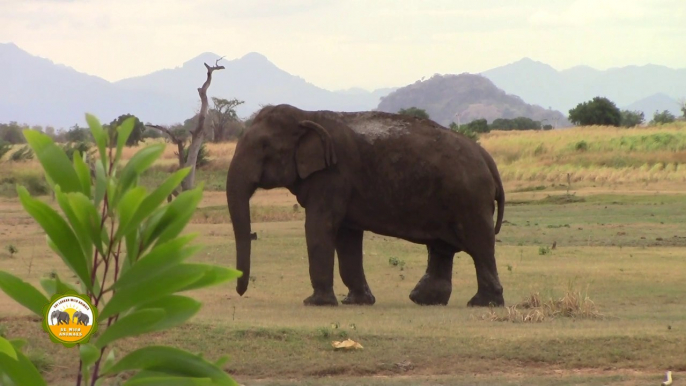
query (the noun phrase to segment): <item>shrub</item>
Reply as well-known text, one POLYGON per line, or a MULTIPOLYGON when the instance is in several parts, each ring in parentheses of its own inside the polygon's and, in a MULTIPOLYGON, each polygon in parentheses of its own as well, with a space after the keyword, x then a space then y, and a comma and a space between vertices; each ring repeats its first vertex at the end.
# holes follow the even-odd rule
POLYGON ((578 141, 575 145, 575 150, 578 151, 587 151, 588 149, 588 145, 586 141, 584 140, 580 140, 582 141, 578 141))
POLYGON ((0 159, 11 150, 12 146, 12 144, 3 140, 0 140, 0 159))
MULTIPOLYGON (((95 161, 95 178, 91 174, 78 151, 70 162, 65 152, 47 134, 25 129, 24 134, 44 170, 63 215, 42 201, 32 197, 24 186, 16 186, 23 207, 38 223, 46 234, 50 246, 78 279, 79 288, 63 280, 56 274, 39 280, 44 292, 6 271, 0 271, 0 287, 8 296, 44 319, 43 326, 47 328, 44 311, 54 296, 61 294, 83 294, 93 305, 93 321, 99 320, 98 335, 78 344, 79 369, 76 384, 100 385, 108 378, 124 372, 131 374, 127 384, 198 384, 237 385, 220 367, 225 358, 213 363, 197 355, 175 348, 159 346, 140 347, 118 360, 111 344, 122 339, 164 330, 183 324, 199 311, 201 304, 195 300, 176 293, 216 285, 240 277, 241 272, 228 268, 185 261, 200 249, 189 244, 198 234, 180 235, 194 212, 202 196, 202 185, 182 193, 171 203, 165 204, 165 200, 191 170, 184 168, 174 173, 150 193, 138 183, 140 174, 149 168, 164 151, 165 144, 150 145, 137 152, 123 167, 119 167, 123 147, 133 128, 133 119, 127 119, 117 128, 118 136, 116 144, 111 143, 100 122, 88 114, 87 119, 100 156, 95 161)), ((0 377, 5 385, 46 385, 35 365, 21 351, 25 341, 0 338, 0 377)))
MULTIPOLYGON (((200 148, 197 158, 196 163, 196 168, 200 168, 209 164, 210 162, 209 158, 210 154, 208 149, 207 148, 205 143, 203 143, 200 148)), ((189 148, 188 147, 184 149, 184 163, 187 161, 189 148)))
POLYGON ((29 145, 25 145, 20 148, 16 151, 10 155, 10 161, 15 162, 22 162, 27 161, 33 159, 34 154, 32 150, 27 146, 29 145))

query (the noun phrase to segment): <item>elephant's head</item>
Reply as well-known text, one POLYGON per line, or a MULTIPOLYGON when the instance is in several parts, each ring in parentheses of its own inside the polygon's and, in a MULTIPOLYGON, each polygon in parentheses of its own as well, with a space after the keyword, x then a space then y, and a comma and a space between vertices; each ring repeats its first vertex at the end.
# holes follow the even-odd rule
POLYGON ((332 140, 327 131, 320 125, 308 119, 305 111, 286 105, 264 107, 257 115, 251 126, 237 143, 236 150, 228 171, 226 192, 228 205, 236 242, 237 269, 244 273, 238 280, 236 290, 241 296, 247 290, 250 272, 251 232, 249 200, 257 188, 293 187, 299 180, 305 179, 313 173, 331 166, 337 162, 332 140))
POLYGON ((74 312, 74 313, 72 317, 72 322, 76 319, 80 317, 83 314, 79 311, 78 311, 74 312))

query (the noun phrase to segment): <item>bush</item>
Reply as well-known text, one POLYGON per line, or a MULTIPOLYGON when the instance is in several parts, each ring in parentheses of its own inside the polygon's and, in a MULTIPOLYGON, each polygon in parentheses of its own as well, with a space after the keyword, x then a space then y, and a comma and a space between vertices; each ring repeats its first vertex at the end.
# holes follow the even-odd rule
POLYGON ((20 148, 16 151, 10 155, 10 161, 15 162, 22 162, 27 161, 33 159, 34 155, 33 150, 28 147, 30 146, 26 145, 20 148))
POLYGON ((620 125, 623 127, 632 127, 640 125, 644 122, 644 113, 640 111, 636 111, 622 110, 621 113, 621 118, 620 125))
POLYGON ((11 150, 12 146, 12 144, 3 140, 0 140, 0 159, 11 150))
POLYGON ((582 141, 578 141, 575 145, 575 150, 578 151, 587 151, 588 149, 588 145, 586 141, 584 140, 580 140, 582 141))
MULTIPOLYGON (((200 168, 209 164, 210 162, 209 158, 210 154, 208 149, 207 148, 205 143, 203 143, 200 148, 197 158, 196 163, 196 168, 200 168)), ((184 149, 184 163, 187 161, 189 148, 188 147, 184 149)))
MULTIPOLYGON (((77 385, 95 385, 126 372, 129 384, 196 384, 237 385, 220 367, 226 358, 211 363, 199 355, 171 347, 153 346, 137 348, 118 361, 111 345, 123 339, 180 326, 199 311, 201 303, 177 293, 224 283, 241 276, 241 272, 224 267, 185 261, 198 251, 200 247, 189 244, 198 234, 181 235, 202 197, 202 185, 182 193, 171 203, 164 203, 167 197, 189 173, 190 168, 180 169, 149 193, 138 184, 140 177, 163 153, 165 144, 151 145, 138 151, 123 167, 119 168, 122 149, 133 128, 133 119, 127 119, 116 129, 120 140, 114 145, 96 117, 86 116, 100 156, 95 160, 95 178, 91 178, 88 168, 77 151, 71 160, 46 134, 26 129, 24 134, 39 160, 64 215, 30 194, 23 185, 16 188, 23 207, 38 223, 46 234, 50 247, 64 262, 78 282, 74 284, 62 280, 57 273, 39 280, 44 292, 6 271, 0 271, 0 289, 10 297, 43 319, 43 328, 48 332, 47 307, 62 294, 80 294, 92 304, 93 322, 98 321, 97 334, 82 342, 60 342, 69 347, 78 344, 77 356, 81 362, 71 368, 78 369, 77 385)), ((22 351, 25 340, 0 338, 0 379, 7 385, 46 385, 38 369, 22 351)))
POLYGON ((415 107, 411 107, 404 109, 400 109, 397 114, 412 116, 419 118, 425 119, 429 119, 430 118, 428 113, 423 109, 422 109, 415 107))
POLYGON ((454 122, 450 124, 449 128, 451 131, 459 133, 474 141, 478 142, 479 135, 475 132, 470 130, 470 128, 466 125, 460 125, 458 128, 458 125, 454 122))
POLYGON ((675 122, 676 118, 674 114, 667 110, 663 110, 662 112, 655 111, 653 118, 650 123, 651 125, 666 124, 675 122))

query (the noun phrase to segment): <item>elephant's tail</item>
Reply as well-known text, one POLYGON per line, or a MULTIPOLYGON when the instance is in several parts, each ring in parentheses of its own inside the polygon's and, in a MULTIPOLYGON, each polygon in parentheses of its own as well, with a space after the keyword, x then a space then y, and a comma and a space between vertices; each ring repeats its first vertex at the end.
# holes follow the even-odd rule
POLYGON ((500 175, 494 160, 486 150, 480 147, 493 178, 496 185, 496 190, 494 199, 497 203, 497 218, 495 226, 495 234, 499 233, 502 225, 504 214, 505 198, 505 194, 500 175))
POLYGON ((497 185, 495 199, 497 203, 498 208, 497 209, 497 218, 495 228, 495 234, 498 234, 501 228, 502 222, 503 222, 504 212, 505 195, 501 180, 499 174, 497 170, 494 176, 497 185))

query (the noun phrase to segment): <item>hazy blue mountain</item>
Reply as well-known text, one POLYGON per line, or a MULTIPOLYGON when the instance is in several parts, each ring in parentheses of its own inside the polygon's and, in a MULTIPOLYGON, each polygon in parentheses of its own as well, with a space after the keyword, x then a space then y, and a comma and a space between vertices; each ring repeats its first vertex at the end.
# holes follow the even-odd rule
MULTIPOLYGON (((559 71, 546 64, 525 58, 516 62, 482 72, 482 74, 493 81, 495 85, 509 93, 516 94, 528 102, 555 109, 566 114, 579 103, 589 100, 596 96, 607 97, 619 106, 627 106, 655 94, 663 94, 672 99, 686 98, 686 69, 674 69, 657 65, 629 66, 604 70, 597 70, 587 66, 578 66, 559 71)), ((668 103, 658 109, 662 110, 671 108, 668 103)))
POLYGON ((622 107, 624 109, 635 111, 635 110, 644 112, 645 121, 650 121, 653 117, 655 111, 661 111, 667 110, 680 117, 683 114, 679 106, 678 101, 662 93, 658 93, 622 107))
POLYGON ((457 122, 459 116, 460 123, 464 124, 476 119, 486 119, 489 123, 498 118, 506 118, 527 117, 559 128, 571 126, 565 116, 558 111, 550 110, 540 106, 528 104, 518 96, 508 94, 494 85, 488 78, 477 74, 461 74, 459 75, 435 75, 428 80, 418 81, 410 85, 397 89, 382 99, 376 110, 395 113, 404 108, 415 107, 425 110, 434 121, 447 127, 453 122, 457 122))
MULTIPOLYGON (((21 123, 47 125, 66 128, 76 124, 85 125, 84 112, 95 113, 104 122, 108 122, 122 114, 131 113, 138 116, 142 121, 160 124, 171 124, 182 121, 193 116, 199 108, 199 97, 196 89, 205 81, 206 73, 203 63, 214 64, 219 55, 204 53, 175 68, 162 70, 112 83, 98 77, 81 73, 73 69, 30 54, 11 43, 0 45, 0 122, 17 121, 21 123)), ((250 53, 238 59, 219 61, 226 69, 215 73, 208 95, 230 99, 235 97, 246 102, 238 108, 239 116, 246 117, 264 104, 289 103, 305 109, 324 109, 348 111, 373 109, 378 103, 380 97, 387 94, 391 89, 376 90, 372 92, 357 89, 352 92, 333 92, 320 88, 278 68, 259 53, 250 53)))
POLYGON ((47 125, 66 128, 77 124, 85 126, 84 112, 94 113, 104 121, 108 122, 117 116, 127 112, 144 115, 153 119, 160 119, 168 107, 162 103, 156 104, 155 101, 160 100, 160 96, 148 91, 137 93, 124 92, 101 78, 81 73, 67 66, 56 64, 49 60, 31 55, 11 44, 0 44, 0 122, 16 121, 20 123, 47 125))
MULTIPOLYGON (((247 116, 265 104, 289 103, 303 109, 324 109, 346 111, 369 110, 377 105, 380 97, 388 92, 383 90, 371 92, 360 89, 353 89, 340 92, 333 92, 316 86, 297 76, 292 75, 280 69, 261 54, 253 52, 234 60, 223 60, 219 62, 226 69, 215 72, 208 95, 230 99, 235 97, 246 102, 237 109, 239 116, 247 116)), ((168 95, 183 101, 187 106, 198 107, 199 103, 196 89, 204 81, 206 74, 202 63, 214 64, 218 56, 211 53, 204 53, 176 68, 161 70, 144 76, 125 79, 114 84, 119 87, 131 91, 150 90, 168 95)))

